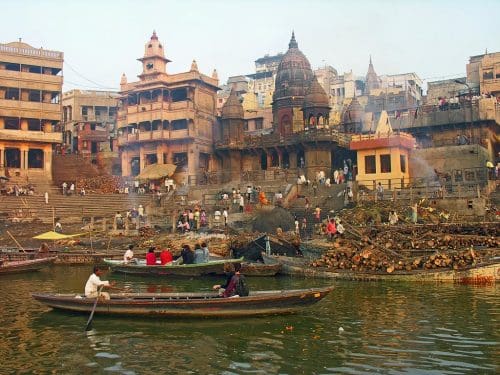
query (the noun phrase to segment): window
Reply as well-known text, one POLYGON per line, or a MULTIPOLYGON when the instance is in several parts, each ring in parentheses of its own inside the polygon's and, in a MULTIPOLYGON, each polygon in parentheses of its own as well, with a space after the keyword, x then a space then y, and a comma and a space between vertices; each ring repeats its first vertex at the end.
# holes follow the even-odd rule
POLYGON ((176 120, 172 121, 172 130, 183 130, 188 128, 188 124, 187 120, 183 119, 181 120, 176 120))
POLYGON ((84 106, 83 108, 82 106, 82 115, 84 116, 88 115, 88 108, 84 106))
POLYGON ((400 159, 401 171, 402 173, 406 173, 406 156, 404 155, 400 155, 400 159))
POLYGON ((263 119, 261 118, 259 118, 255 120, 255 129, 258 130, 263 129, 263 119))
POLYGON ((365 174, 372 174, 376 173, 376 162, 374 154, 369 156, 365 156, 365 174))
POLYGON ((249 127, 248 122, 247 120, 245 121, 244 122, 243 129, 244 131, 248 131, 248 125, 249 127))
POLYGON ((454 181, 457 182, 462 182, 463 180, 462 170, 455 170, 454 173, 454 181))
POLYGON ((386 154, 384 155, 380 155, 380 161, 381 169, 381 173, 390 173, 391 171, 391 158, 390 154, 386 154))
POLYGON ((486 70, 484 71, 483 72, 483 79, 487 80, 488 79, 493 79, 493 70, 486 70))

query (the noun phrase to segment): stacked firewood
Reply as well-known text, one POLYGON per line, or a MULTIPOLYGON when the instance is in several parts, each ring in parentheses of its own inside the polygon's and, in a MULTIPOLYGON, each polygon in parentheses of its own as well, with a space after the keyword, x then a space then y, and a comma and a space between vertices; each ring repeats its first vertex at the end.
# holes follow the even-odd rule
POLYGON ((78 189, 84 188, 87 192, 106 193, 114 193, 124 186, 124 183, 121 177, 115 176, 102 175, 88 178, 79 178, 76 183, 78 189))
POLYGON ((324 267, 332 269, 347 270, 364 272, 368 271, 373 272, 385 272, 390 273, 398 271, 427 270, 441 268, 445 268, 457 270, 474 265, 482 260, 478 253, 471 249, 444 253, 435 253, 431 255, 412 258, 400 258, 389 255, 375 246, 366 244, 365 247, 359 250, 350 246, 349 241, 338 241, 334 243, 333 248, 311 263, 312 267, 324 267))

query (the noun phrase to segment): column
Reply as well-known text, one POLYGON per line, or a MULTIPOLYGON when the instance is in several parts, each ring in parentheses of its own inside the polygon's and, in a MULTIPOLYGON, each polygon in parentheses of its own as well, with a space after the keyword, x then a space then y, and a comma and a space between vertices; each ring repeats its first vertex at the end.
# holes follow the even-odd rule
POLYGON ((5 127, 5 119, 2 117, 0 117, 0 130, 4 129, 5 127))
POLYGON ((140 171, 142 172, 144 170, 145 166, 145 154, 144 149, 141 145, 139 153, 140 163, 140 171))
POLYGON ((2 147, 0 147, 0 167, 3 167, 4 165, 4 148, 2 147))
POLYGON ((157 148, 156 152, 157 156, 157 163, 159 164, 163 164, 163 145, 158 145, 157 148))
POLYGON ((188 158, 188 175, 195 175, 197 171, 199 163, 199 151, 197 145, 193 144, 189 147, 188 158))
POLYGON ((20 122, 20 129, 23 131, 27 131, 28 129, 28 120, 26 119, 21 119, 20 122))
POLYGON ((26 169, 27 161, 27 152, 25 147, 20 147, 20 169, 26 169))

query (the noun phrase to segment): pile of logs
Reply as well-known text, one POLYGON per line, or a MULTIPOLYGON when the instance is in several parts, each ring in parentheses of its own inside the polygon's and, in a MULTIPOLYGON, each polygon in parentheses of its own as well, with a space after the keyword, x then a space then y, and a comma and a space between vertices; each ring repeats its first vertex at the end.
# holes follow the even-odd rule
POLYGON ((78 189, 85 188, 86 192, 109 193, 115 193, 116 191, 124 186, 124 182, 120 176, 110 176, 105 175, 101 176, 97 176, 88 178, 80 178, 76 181, 76 185, 78 189))
POLYGON ((374 245, 369 245, 360 251, 349 247, 339 242, 336 242, 334 248, 328 251, 318 259, 311 262, 312 267, 323 267, 334 269, 357 271, 364 272, 368 271, 373 272, 385 272, 390 273, 398 271, 427 270, 441 268, 447 268, 457 270, 476 264, 480 261, 480 256, 472 249, 447 253, 436 253, 428 256, 409 259, 396 259, 376 249, 374 245))

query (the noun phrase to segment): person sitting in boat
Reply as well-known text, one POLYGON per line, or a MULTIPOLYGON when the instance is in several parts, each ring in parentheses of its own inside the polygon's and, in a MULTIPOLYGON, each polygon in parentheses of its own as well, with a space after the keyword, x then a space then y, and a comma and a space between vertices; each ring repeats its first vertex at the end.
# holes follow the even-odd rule
POLYGON ((124 254, 124 259, 123 257, 124 263, 129 263, 133 260, 134 256, 133 249, 134 246, 131 244, 130 245, 129 243, 128 248, 124 254))
POLYGON ((202 242, 201 247, 203 252, 204 258, 204 262, 208 262, 210 256, 208 247, 206 242, 202 242))
POLYGON ((225 291, 228 287, 235 273, 235 268, 233 263, 225 263, 223 268, 227 278, 225 283, 221 285, 219 284, 212 286, 213 290, 218 290, 219 297, 220 296, 224 296, 225 291))
POLYGON ((102 275, 102 271, 100 270, 99 266, 94 266, 93 271, 86 283, 85 288, 85 297, 90 298, 94 298, 101 297, 106 300, 110 300, 110 296, 108 292, 103 292, 98 289, 105 287, 110 287, 110 288, 114 286, 114 282, 104 281, 101 280, 100 277, 102 275))
POLYGON ((155 247, 150 247, 147 254, 146 255, 146 265, 156 265, 156 260, 155 247))
POLYGON ((191 249, 189 245, 185 244, 181 252, 181 256, 183 260, 183 264, 192 264, 194 263, 195 255, 193 251, 191 249))
POLYGON ((164 248, 160 254, 160 259, 161 265, 165 265, 172 262, 173 260, 173 256, 169 248, 166 248, 165 250, 164 248))
POLYGON ((247 284, 244 276, 240 273, 241 267, 241 263, 234 263, 234 273, 229 282, 227 286, 224 290, 221 296, 226 298, 231 297, 241 297, 248 296, 249 292, 247 284))

